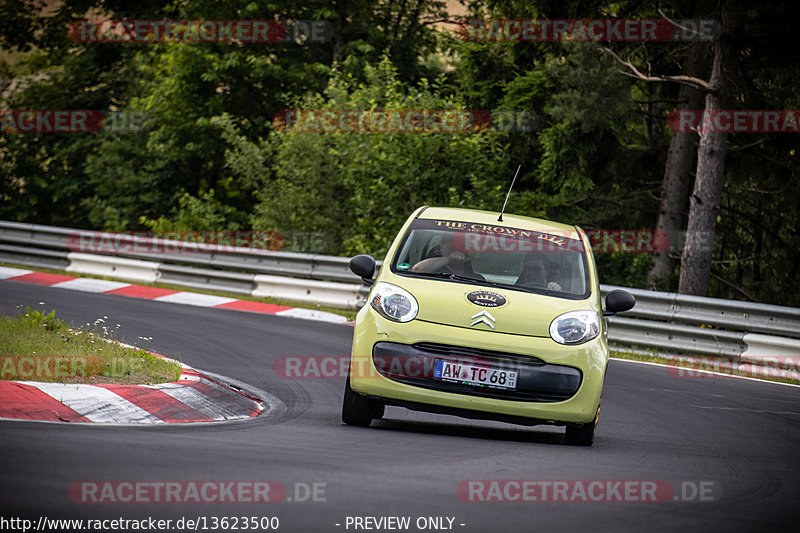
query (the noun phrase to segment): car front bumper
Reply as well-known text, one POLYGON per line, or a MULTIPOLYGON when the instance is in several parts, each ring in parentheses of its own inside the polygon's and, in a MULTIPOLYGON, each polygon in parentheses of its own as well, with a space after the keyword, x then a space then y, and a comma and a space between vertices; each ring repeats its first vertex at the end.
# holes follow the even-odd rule
MULTIPOLYGON (((392 322, 382 317, 367 305, 357 314, 351 359, 350 384, 355 392, 380 399, 390 405, 399 405, 418 410, 452 414, 472 418, 493 419, 532 425, 539 424, 588 423, 594 420, 600 400, 608 358, 608 347, 603 335, 579 346, 563 346, 548 338, 524 336, 424 322, 419 320, 403 323, 392 322), (437 386, 424 380, 414 380, 376 367, 373 354, 385 357, 394 351, 402 355, 404 344, 411 355, 430 346, 464 347, 480 359, 482 354, 491 353, 511 354, 515 357, 508 360, 509 368, 529 357, 532 365, 526 370, 530 376, 541 376, 544 371, 555 373, 555 378, 535 379, 529 387, 535 389, 538 383, 544 384, 541 391, 531 390, 527 396, 495 389, 487 390, 457 385, 437 386)), ((484 358, 483 365, 498 366, 491 358, 484 358)), ((522 372, 518 389, 523 389, 522 372)))

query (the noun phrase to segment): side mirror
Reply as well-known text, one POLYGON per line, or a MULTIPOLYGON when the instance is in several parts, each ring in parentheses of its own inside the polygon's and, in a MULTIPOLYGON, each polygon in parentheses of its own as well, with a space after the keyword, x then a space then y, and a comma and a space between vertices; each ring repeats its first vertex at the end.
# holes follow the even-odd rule
POLYGON ((626 291, 617 289, 612 291, 606 296, 605 305, 606 310, 603 312, 603 316, 612 316, 618 313, 630 310, 636 303, 635 297, 630 293, 626 291))
POLYGON ((372 278, 374 274, 376 263, 374 258, 369 255, 361 254, 363 255, 358 255, 350 259, 349 266, 351 271, 362 279, 362 281, 368 285, 372 285, 374 281, 372 278))

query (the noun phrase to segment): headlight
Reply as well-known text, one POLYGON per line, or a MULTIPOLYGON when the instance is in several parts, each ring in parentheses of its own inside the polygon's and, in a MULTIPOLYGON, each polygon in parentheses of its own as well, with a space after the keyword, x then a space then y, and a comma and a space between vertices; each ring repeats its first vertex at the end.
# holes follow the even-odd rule
POLYGON ((552 321, 549 329, 551 338, 561 344, 566 344, 571 345, 584 343, 594 338, 599 334, 600 330, 599 315, 594 311, 572 311, 561 315, 552 321))
POLYGON ((414 319, 418 313, 419 307, 415 298, 407 291, 395 285, 384 282, 378 282, 373 289, 372 295, 370 303, 373 308, 386 318, 398 322, 408 322, 414 319))

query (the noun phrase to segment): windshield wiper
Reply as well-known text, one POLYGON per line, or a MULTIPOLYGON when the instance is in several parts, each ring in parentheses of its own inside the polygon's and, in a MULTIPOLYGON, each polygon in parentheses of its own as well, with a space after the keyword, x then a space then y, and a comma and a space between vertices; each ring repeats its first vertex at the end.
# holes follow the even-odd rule
POLYGON ((440 272, 412 272, 412 275, 415 275, 423 277, 430 277, 475 283, 484 284, 495 285, 495 283, 486 280, 458 275, 454 273, 440 272))
POLYGON ((436 278, 467 282, 493 287, 507 289, 529 293, 562 298, 570 298, 571 295, 545 288, 538 288, 507 284, 508 283, 495 282, 483 279, 479 279, 462 276, 453 273, 441 272, 411 272, 407 274, 414 276, 436 278))
POLYGON ((561 294, 563 291, 557 291, 549 289, 545 287, 541 288, 533 287, 528 287, 520 285, 513 285, 501 283, 497 283, 496 286, 509 289, 525 292, 533 294, 539 294, 548 296, 561 294))
POLYGON ((443 272, 428 272, 412 271, 411 274, 417 276, 430 277, 450 279, 454 279, 455 274, 451 273, 443 272))
POLYGON ((458 275, 454 273, 440 272, 412 272, 412 274, 418 276, 439 278, 463 281, 479 282, 483 282, 483 280, 458 275))

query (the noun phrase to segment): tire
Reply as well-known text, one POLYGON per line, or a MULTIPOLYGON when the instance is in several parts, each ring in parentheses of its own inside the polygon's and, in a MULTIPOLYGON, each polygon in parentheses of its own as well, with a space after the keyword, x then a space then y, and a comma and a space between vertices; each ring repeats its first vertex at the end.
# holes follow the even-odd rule
POLYGON ((352 390, 348 376, 345 386, 342 408, 342 421, 349 425, 365 427, 369 426, 374 417, 379 414, 382 416, 382 412, 383 405, 375 401, 360 395, 352 390))
POLYGON ((580 446, 592 446, 593 444, 595 430, 599 417, 599 406, 595 417, 592 422, 580 425, 567 425, 565 433, 565 443, 569 445, 580 446))

